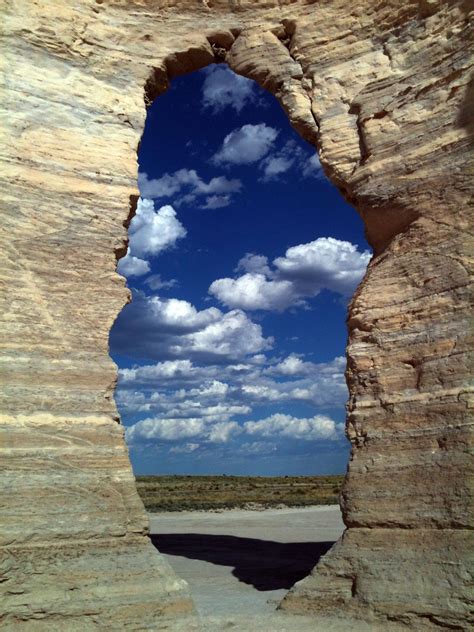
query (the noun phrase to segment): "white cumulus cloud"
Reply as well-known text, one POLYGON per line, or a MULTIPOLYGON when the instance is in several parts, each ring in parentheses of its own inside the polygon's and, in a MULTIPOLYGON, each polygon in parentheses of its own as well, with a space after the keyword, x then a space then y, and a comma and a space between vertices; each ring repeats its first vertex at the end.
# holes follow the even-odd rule
POLYGON ((205 354, 211 352, 217 355, 228 357, 239 357, 257 352, 270 347, 272 340, 263 338, 261 326, 249 320, 247 316, 240 310, 233 310, 222 315, 220 319, 210 324, 204 328, 189 335, 187 342, 191 351, 205 354))
POLYGON ((265 370, 267 374, 287 376, 288 377, 298 376, 302 377, 304 376, 325 377, 329 376, 342 377, 346 366, 346 359, 341 356, 336 357, 333 361, 326 363, 317 363, 306 361, 296 354, 290 354, 289 356, 265 370))
POLYGON ((148 313, 143 315, 149 318, 149 322, 155 324, 163 330, 185 333, 189 331, 197 331, 203 329, 212 323, 220 320, 222 315, 219 309, 213 307, 199 311, 192 304, 187 301, 174 298, 163 299, 158 296, 145 297, 145 303, 148 313))
POLYGON ((286 358, 274 367, 274 372, 278 374, 289 376, 300 375, 304 372, 305 365, 313 363, 306 363, 299 357, 294 354, 292 354, 286 358))
POLYGON ((150 264, 144 257, 148 256, 154 257, 166 250, 173 247, 178 240, 186 236, 186 230, 179 220, 173 207, 169 205, 162 206, 157 212, 154 206, 153 200, 145 198, 139 198, 135 215, 132 220, 129 229, 129 246, 126 256, 121 259, 118 264, 118 272, 127 277, 146 275, 150 270, 150 264))
POLYGON ((244 310, 269 310, 282 311, 292 304, 294 295, 292 282, 284 280, 269 280, 265 275, 258 273, 247 273, 237 279, 225 278, 214 281, 208 291, 219 299, 218 300, 226 305, 238 306, 244 310))
POLYGON ((285 414, 278 413, 257 421, 247 421, 241 425, 234 421, 208 419, 200 417, 171 418, 149 417, 138 422, 126 429, 126 436, 128 444, 134 444, 145 441, 159 441, 172 442, 193 440, 207 441, 213 443, 226 443, 239 435, 248 435, 278 440, 287 439, 309 441, 337 441, 343 437, 344 429, 344 424, 336 422, 327 416, 319 415, 309 418, 300 418, 285 414))
POLYGON ((131 255, 130 248, 128 248, 126 256, 119 260, 117 269, 119 273, 126 277, 139 276, 147 274, 150 270, 150 266, 149 262, 143 259, 131 255))
POLYGON ((132 353, 141 357, 164 360, 200 358, 203 362, 224 361, 251 356, 271 347, 273 340, 269 338, 264 338, 261 326, 253 322, 240 309, 223 312, 215 307, 199 310, 187 301, 173 298, 167 299, 156 296, 148 296, 135 291, 133 301, 121 313, 111 333, 111 340, 116 350, 122 353, 132 353))
MULTIPOLYGON (((337 357, 330 362, 318 363, 307 361, 293 353, 278 362, 265 361, 261 363, 254 361, 255 356, 248 358, 246 362, 242 362, 214 365, 197 365, 188 360, 168 360, 152 364, 119 370, 118 402, 129 410, 160 410, 171 416, 177 416, 177 403, 188 401, 186 411, 193 410, 192 416, 197 416, 196 401, 207 409, 201 408, 201 414, 219 414, 221 420, 224 413, 240 414, 243 409, 234 407, 250 406, 261 403, 303 401, 310 405, 342 408, 347 398, 347 390, 344 377, 346 362, 344 357, 337 357), (214 407, 223 404, 227 407, 225 411, 214 407)), ((181 414, 185 411, 185 407, 180 406, 181 414)))
POLYGON ((329 237, 322 237, 314 241, 289 248, 284 257, 276 258, 274 262, 279 277, 291 280, 303 295, 313 295, 324 288, 331 290, 345 296, 349 296, 354 291, 364 274, 371 257, 368 251, 360 252, 355 244, 329 237))
POLYGON ((238 423, 231 421, 227 422, 222 422, 214 424, 210 427, 210 430, 208 436, 208 440, 212 442, 219 443, 226 443, 234 436, 241 433, 241 428, 238 423))
POLYGON ((149 443, 172 446, 174 452, 190 452, 189 442, 205 448, 206 444, 230 444, 235 452, 239 452, 239 441, 249 439, 248 450, 256 454, 285 448, 289 440, 302 442, 313 441, 344 441, 343 424, 334 422, 329 416, 315 414, 300 418, 286 414, 275 414, 256 420, 254 409, 263 406, 281 407, 283 403, 302 402, 316 410, 319 406, 342 409, 347 396, 344 378, 345 358, 339 357, 328 363, 313 363, 293 354, 279 360, 263 360, 258 353, 246 361, 229 364, 196 365, 188 359, 163 360, 153 365, 138 366, 120 370, 116 399, 120 410, 135 415, 147 415, 127 430, 127 438, 130 444, 149 443))
POLYGON ((176 212, 172 206, 168 205, 163 206, 157 211, 155 211, 153 200, 140 198, 138 202, 136 214, 129 227, 130 249, 132 255, 142 257, 146 255, 156 256, 161 252, 173 246, 177 240, 186 236, 186 231, 184 227, 177 218, 176 212))
POLYGON ((251 253, 246 253, 246 255, 240 259, 237 266, 235 270, 236 272, 259 273, 270 276, 271 272, 268 263, 268 258, 264 256, 251 253))
MULTIPOLYGON (((146 418, 127 428, 125 433, 128 444, 134 444, 145 441, 158 441, 174 442, 191 439, 205 441, 213 443, 226 443, 233 437, 242 432, 240 425, 233 421, 219 421, 214 423, 201 418, 146 418)), ((194 441, 191 445, 195 445, 194 441)))
POLYGON ((227 307, 248 310, 258 310, 281 311, 304 302, 304 299, 316 296, 323 289, 327 289, 347 297, 354 291, 364 274, 371 256, 368 251, 360 252, 354 244, 328 237, 289 248, 284 257, 278 257, 273 262, 273 270, 266 265, 266 258, 248 254, 239 264, 238 269, 250 270, 238 278, 225 278, 214 280, 208 291, 227 307))
POLYGON ((193 363, 188 359, 183 360, 170 360, 151 365, 145 365, 129 369, 127 368, 119 369, 119 373, 121 384, 125 384, 131 382, 141 382, 176 379, 190 374, 193 369, 193 363))
POLYGON ((196 437, 202 434, 205 429, 205 421, 199 418, 195 419, 190 418, 180 419, 167 418, 167 419, 146 418, 127 428, 126 431, 126 438, 129 443, 133 443, 139 440, 159 440, 172 441, 196 437))
POLYGON ((286 438, 308 440, 335 440, 340 439, 344 428, 344 424, 337 423, 328 417, 321 415, 317 415, 311 418, 299 418, 284 414, 277 413, 259 421, 251 421, 244 423, 244 430, 247 434, 275 438, 286 438))
POLYGON ((247 124, 231 132, 225 137, 221 147, 212 160, 214 164, 251 164, 259 161, 270 151, 278 135, 278 131, 274 128, 268 126, 263 123, 254 125, 252 124, 247 124))

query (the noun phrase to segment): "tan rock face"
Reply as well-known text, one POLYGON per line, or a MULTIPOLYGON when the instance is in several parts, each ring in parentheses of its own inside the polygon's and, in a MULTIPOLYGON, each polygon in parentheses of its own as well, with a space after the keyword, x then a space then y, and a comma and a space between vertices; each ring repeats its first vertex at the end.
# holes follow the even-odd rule
POLYGON ((108 355, 108 332, 129 294, 116 270, 116 258, 124 254, 127 221, 136 193, 136 151, 146 116, 145 102, 163 91, 172 77, 224 59, 234 71, 255 79, 279 99, 296 129, 319 149, 325 171, 363 216, 376 255, 350 306, 347 380, 350 392, 347 429, 353 448, 342 500, 347 533, 306 580, 295 586, 280 607, 316 617, 334 614, 365 619, 379 629, 389 620, 408 624, 413 629, 448 627, 467 630, 467 556, 472 487, 469 483, 468 314, 470 269, 468 152, 470 111, 468 2, 344 0, 310 1, 202 0, 4 1, 2 11, 6 87, 2 92, 6 138, 1 166, 2 190, 2 407, 2 624, 5 629, 168 629, 193 608, 185 587, 147 540, 147 519, 136 492, 113 396, 117 370, 108 355))

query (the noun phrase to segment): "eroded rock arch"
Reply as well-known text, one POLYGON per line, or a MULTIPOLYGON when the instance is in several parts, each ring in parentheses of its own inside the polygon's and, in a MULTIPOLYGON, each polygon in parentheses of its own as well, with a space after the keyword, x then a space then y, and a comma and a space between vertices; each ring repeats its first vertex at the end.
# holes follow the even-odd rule
POLYGON ((347 380, 350 392, 346 427, 353 446, 341 504, 348 531, 308 578, 299 583, 281 603, 284 610, 320 616, 356 617, 381 625, 394 620, 418 629, 455 626, 467 629, 467 562, 470 492, 467 480, 469 439, 467 374, 468 262, 468 181, 467 177, 469 32, 466 2, 361 0, 350 8, 345 1, 143 0, 66 2, 5 2, 5 50, 9 75, 5 94, 10 144, 1 167, 5 205, 2 276, 6 290, 3 316, 5 374, 2 456, 6 494, 2 543, 4 624, 32 629, 155 629, 193 611, 186 588, 148 542, 146 516, 136 491, 113 398, 117 370, 108 356, 108 331, 128 296, 123 281, 115 272, 116 258, 124 252, 129 197, 136 194, 136 148, 144 126, 145 102, 163 91, 172 77, 223 59, 237 72, 258 81, 279 99, 296 129, 318 148, 326 173, 361 213, 376 256, 350 306, 347 380))

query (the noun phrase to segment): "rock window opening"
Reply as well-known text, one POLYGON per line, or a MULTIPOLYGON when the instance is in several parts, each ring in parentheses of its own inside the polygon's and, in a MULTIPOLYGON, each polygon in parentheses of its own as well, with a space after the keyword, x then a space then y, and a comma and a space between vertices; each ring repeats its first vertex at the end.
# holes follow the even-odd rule
MULTIPOLYGON (((237 75, 221 63, 173 80, 170 89, 150 104, 138 156, 140 197, 130 226, 128 251, 118 266, 134 296, 131 304, 125 307, 111 331, 111 353, 120 368, 116 395, 140 492, 151 514, 152 534, 157 519, 153 512, 200 509, 223 510, 236 500, 247 508, 270 507, 274 510, 319 502, 337 504, 340 481, 328 479, 323 490, 317 475, 344 475, 350 446, 344 436, 346 305, 364 274, 370 255, 360 218, 325 177, 315 149, 297 135, 277 101, 253 81, 237 75), (286 476, 282 485, 271 485, 274 476, 286 476), (155 482, 146 475, 161 475, 155 482)), ((233 576, 257 593, 278 601, 292 584, 306 576, 343 529, 338 509, 331 513, 333 540, 314 535, 315 542, 284 542, 286 527, 280 527, 279 540, 184 534, 152 535, 158 549, 168 556, 180 576, 188 576, 181 560, 187 557, 234 567, 233 576), (278 561, 260 568, 263 553, 278 561)), ((274 514, 275 525, 285 516, 274 514)))

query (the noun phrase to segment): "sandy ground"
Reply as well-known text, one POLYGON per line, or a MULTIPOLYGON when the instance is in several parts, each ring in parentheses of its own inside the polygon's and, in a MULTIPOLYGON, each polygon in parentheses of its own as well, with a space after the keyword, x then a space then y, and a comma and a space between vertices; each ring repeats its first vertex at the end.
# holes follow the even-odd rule
POLYGON ((258 511, 233 510, 220 513, 200 512, 161 513, 150 514, 151 532, 154 544, 167 559, 179 575, 188 582, 199 614, 203 617, 245 615, 249 617, 274 613, 277 604, 294 583, 308 574, 319 559, 341 535, 344 527, 338 505, 317 507, 258 511))

